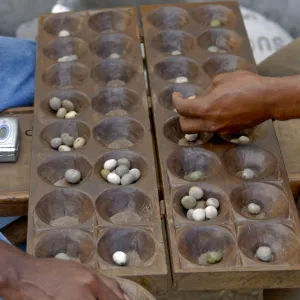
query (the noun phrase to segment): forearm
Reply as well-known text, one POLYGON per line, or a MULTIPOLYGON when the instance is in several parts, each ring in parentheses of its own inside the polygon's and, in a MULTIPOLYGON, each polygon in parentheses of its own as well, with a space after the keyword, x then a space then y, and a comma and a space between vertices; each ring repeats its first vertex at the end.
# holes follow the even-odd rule
POLYGON ((300 118, 300 75, 296 75, 294 76, 285 77, 277 78, 265 78, 267 90, 264 96, 268 107, 273 119, 280 120, 287 120, 296 118, 300 118))

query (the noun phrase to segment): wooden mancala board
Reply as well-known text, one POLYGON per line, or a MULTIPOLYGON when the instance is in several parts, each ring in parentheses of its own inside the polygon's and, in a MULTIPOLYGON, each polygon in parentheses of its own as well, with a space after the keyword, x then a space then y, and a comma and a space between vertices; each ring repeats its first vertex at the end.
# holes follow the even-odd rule
POLYGON ((214 137, 208 133, 199 133, 199 140, 193 143, 185 143, 179 124, 178 115, 172 104, 171 96, 174 91, 181 92, 186 98, 202 92, 211 82, 215 75, 240 69, 255 71, 255 64, 238 4, 234 1, 229 2, 142 6, 141 11, 144 37, 158 151, 165 199, 169 244, 174 283, 179 290, 188 290, 250 288, 295 287, 300 285, 299 226, 299 220, 275 133, 271 120, 254 129, 245 132, 250 138, 250 143, 246 145, 231 142, 234 137, 214 137), (215 219, 198 222, 188 220, 181 204, 182 197, 188 195, 189 188, 196 185, 204 189, 204 199, 214 197, 220 201, 219 215, 215 219), (267 264, 256 259, 256 250, 261 246, 270 246, 273 253, 273 260, 267 264), (209 251, 222 251, 223 260, 217 264, 209 265, 199 257, 209 251), (189 182, 183 178, 194 171, 201 171, 205 176, 201 182, 189 182), (252 202, 259 204, 263 212, 256 216, 250 215, 245 208, 252 202), (253 180, 243 180, 239 173, 246 168, 255 170, 257 177, 253 180), (188 79, 187 83, 176 84, 175 79, 182 76, 188 79), (222 53, 207 51, 210 46, 217 46, 222 53), (213 27, 216 19, 222 22, 220 27, 213 27))
POLYGON ((29 206, 28 252, 38 257, 54 257, 60 252, 79 259, 82 263, 93 266, 111 275, 128 278, 142 284, 157 295, 166 289, 167 269, 160 214, 156 171, 145 83, 143 62, 140 45, 140 34, 137 22, 137 12, 135 8, 124 8, 120 9, 78 12, 41 16, 39 21, 33 142, 32 151, 31 182, 29 206), (106 160, 126 158, 131 162, 131 168, 138 168, 141 172, 140 180, 128 186, 110 184, 101 177, 100 172, 106 160), (78 150, 67 152, 60 152, 49 147, 52 138, 59 137, 63 133, 70 133, 74 138, 83 137, 86 141, 86 145, 78 150), (55 111, 50 110, 49 101, 54 97, 71 100, 78 114, 75 119, 57 119, 55 111), (77 184, 61 187, 56 186, 58 180, 62 180, 67 169, 75 169, 81 172, 81 181, 77 184), (129 261, 125 267, 115 265, 111 257, 117 251, 122 251, 128 254, 129 261), (67 55, 77 55, 79 60, 71 62, 58 62, 58 59, 67 55), (120 149, 124 138, 132 143, 132 148, 120 149), (59 37, 61 30, 69 31, 70 37, 59 37), (112 54, 119 54, 119 59, 108 58, 112 54))
POLYGON ((299 221, 272 123, 268 122, 245 132, 251 140, 247 145, 231 143, 232 137, 219 137, 206 133, 199 134, 200 139, 194 143, 183 143, 183 137, 171 99, 172 91, 180 91, 186 97, 201 93, 211 82, 212 77, 219 73, 243 69, 255 70, 255 65, 238 5, 235 1, 225 2, 145 6, 141 7, 141 13, 155 129, 150 126, 136 8, 122 8, 41 16, 39 23, 35 104, 29 215, 28 252, 39 257, 54 257, 59 253, 65 253, 110 274, 128 278, 141 284, 156 295, 166 293, 168 277, 157 185, 156 163, 152 139, 155 138, 166 209, 167 230, 173 282, 178 290, 192 290, 288 287, 300 287, 299 221), (192 185, 204 188, 204 198, 214 197, 220 200, 219 216, 215 219, 199 222, 188 220, 180 202, 192 185), (140 169, 142 177, 136 183, 126 186, 108 184, 99 173, 107 159, 129 158, 132 167, 140 169), (83 137, 88 143, 77 151, 59 152, 50 148, 50 140, 66 132, 75 137, 83 137), (74 119, 57 119, 48 102, 54 97, 71 100, 79 114, 74 119), (75 169, 81 172, 81 183, 65 187, 56 186, 62 180, 67 169, 75 169), (272 247, 273 259, 268 264, 256 259, 255 252, 260 245, 272 247), (218 264, 208 265, 198 258, 208 251, 222 251, 223 259, 218 264), (111 259, 116 250, 128 253, 129 261, 126 266, 116 266, 111 259), (256 217, 248 214, 245 208, 252 201, 262 206, 263 212, 256 217), (245 168, 250 168, 256 171, 256 179, 247 181, 236 175, 245 168), (206 176, 196 183, 183 179, 193 171, 201 171, 206 176), (57 62, 61 57, 76 54, 79 59, 73 62, 57 62), (207 48, 215 45, 227 53, 210 53, 207 48), (221 20, 220 28, 210 28, 211 20, 221 20), (173 83, 176 77, 185 77, 189 82, 178 84, 173 83), (71 33, 69 37, 58 37, 63 29, 71 33), (117 53, 121 58, 110 57, 117 53))

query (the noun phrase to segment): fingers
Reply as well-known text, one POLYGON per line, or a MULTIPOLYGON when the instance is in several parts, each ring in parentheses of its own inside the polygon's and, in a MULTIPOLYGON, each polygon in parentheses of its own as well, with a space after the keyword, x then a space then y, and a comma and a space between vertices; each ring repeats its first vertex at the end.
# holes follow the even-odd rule
POLYGON ((206 121, 202 119, 198 118, 187 118, 180 116, 180 125, 183 132, 188 133, 197 133, 206 131, 207 132, 213 132, 218 130, 217 126, 213 123, 209 121, 206 121))

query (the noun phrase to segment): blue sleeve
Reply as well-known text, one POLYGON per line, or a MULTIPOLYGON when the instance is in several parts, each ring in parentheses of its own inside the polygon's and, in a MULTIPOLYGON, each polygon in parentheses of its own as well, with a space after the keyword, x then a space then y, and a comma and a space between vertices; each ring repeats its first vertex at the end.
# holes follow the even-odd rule
POLYGON ((33 106, 34 90, 34 76, 35 70, 36 48, 36 43, 32 41, 6 37, 0 37, 0 111, 2 111, 9 108, 25 106, 33 106))
POLYGON ((9 242, 1 232, 0 233, 0 241, 3 241, 9 243, 9 242))

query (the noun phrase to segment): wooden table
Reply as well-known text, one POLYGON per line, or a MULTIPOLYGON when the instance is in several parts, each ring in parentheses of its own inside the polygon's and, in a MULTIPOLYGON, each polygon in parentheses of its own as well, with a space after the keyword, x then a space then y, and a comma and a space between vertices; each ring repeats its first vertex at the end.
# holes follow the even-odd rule
MULTIPOLYGON (((31 108, 17 108, 5 112, 2 114, 14 116, 19 119, 21 131, 21 149, 19 158, 17 163, 9 163, 1 164, 0 173, 0 177, 2 180, 0 182, 0 216, 18 216, 27 215, 27 208, 29 193, 29 177, 31 153, 31 137, 33 109, 31 108)), ((296 200, 300 194, 300 119, 284 122, 275 122, 275 126, 282 153, 290 181, 291 186, 296 200)))

